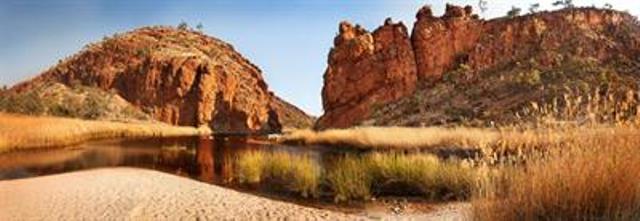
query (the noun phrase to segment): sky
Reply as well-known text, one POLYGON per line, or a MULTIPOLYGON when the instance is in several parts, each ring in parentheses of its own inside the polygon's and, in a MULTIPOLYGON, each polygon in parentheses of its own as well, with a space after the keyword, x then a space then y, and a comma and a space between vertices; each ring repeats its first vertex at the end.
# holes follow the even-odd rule
MULTIPOLYGON (((452 0, 448 1, 416 0, 273 0, 262 1, 254 0, 177 0, 173 1, 137 0, 0 0, 0 85, 11 85, 32 78, 58 61, 79 51, 86 44, 99 41, 105 36, 111 36, 115 33, 128 31, 141 26, 160 25, 176 25, 183 21, 194 27, 200 22, 203 26, 203 32, 232 44, 237 50, 260 68, 271 90, 281 97, 313 115, 322 115, 321 91, 328 55, 340 21, 347 20, 372 30, 382 24, 385 18, 390 17, 395 21, 403 21, 410 31, 417 11, 422 5, 431 5, 435 15, 442 14, 446 3, 477 6, 478 0, 452 0)), ((512 6, 521 7, 525 12, 532 3, 541 3, 541 9, 553 9, 551 0, 521 0, 517 1, 497 0, 488 0, 488 10, 483 13, 475 10, 483 19, 503 16, 512 6)), ((640 1, 616 0, 603 1, 587 0, 573 0, 576 6, 602 6, 609 2, 615 9, 626 10, 636 16, 640 14, 640 1)))

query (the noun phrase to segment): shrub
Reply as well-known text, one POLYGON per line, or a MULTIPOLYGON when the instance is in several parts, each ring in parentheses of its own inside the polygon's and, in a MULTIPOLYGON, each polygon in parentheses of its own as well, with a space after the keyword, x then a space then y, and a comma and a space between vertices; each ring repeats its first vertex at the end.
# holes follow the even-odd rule
POLYGON ((36 93, 32 92, 27 92, 20 94, 11 94, 6 96, 0 97, 0 111, 11 113, 19 113, 31 115, 38 115, 42 114, 46 112, 47 106, 46 101, 40 98, 36 93))
POLYGON ((512 18, 516 17, 520 15, 522 10, 520 8, 513 6, 512 5, 512 9, 507 12, 507 17, 512 18))
POLYGON ((536 69, 533 69, 526 72, 519 73, 517 76, 516 81, 521 84, 526 85, 531 87, 540 85, 542 82, 541 75, 540 71, 536 69))
POLYGON ((188 24, 185 22, 183 21, 179 23, 177 27, 180 30, 188 30, 189 28, 188 24))

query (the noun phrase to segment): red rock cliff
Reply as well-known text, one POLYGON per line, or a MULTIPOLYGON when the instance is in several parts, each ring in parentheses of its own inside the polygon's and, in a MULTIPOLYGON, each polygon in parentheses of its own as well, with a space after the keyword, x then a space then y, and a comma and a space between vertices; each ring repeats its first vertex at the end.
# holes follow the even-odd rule
POLYGON ((430 7, 426 6, 420 9, 416 16, 417 20, 414 25, 413 32, 411 38, 417 66, 418 73, 418 77, 421 81, 434 82, 438 81, 444 72, 451 69, 461 58, 462 54, 473 48, 482 31, 481 26, 482 21, 479 20, 477 16, 472 14, 472 8, 468 6, 464 8, 450 5, 447 5, 445 14, 441 17, 433 17, 430 7))
POLYGON ((615 11, 590 8, 565 9, 552 12, 544 12, 512 18, 501 18, 485 21, 474 15, 470 6, 462 7, 447 5, 443 16, 434 17, 429 7, 424 7, 418 11, 410 40, 404 31, 404 26, 387 24, 381 27, 372 35, 360 28, 354 27, 346 23, 340 23, 340 32, 329 55, 328 67, 324 77, 325 84, 322 92, 325 115, 321 117, 316 126, 320 128, 347 127, 356 125, 367 119, 376 105, 383 105, 398 98, 411 94, 416 87, 416 83, 427 88, 442 80, 444 74, 463 66, 467 69, 467 78, 474 78, 479 72, 525 59, 532 59, 542 65, 551 66, 562 60, 555 57, 559 54, 570 54, 571 56, 588 57, 601 61, 613 59, 623 54, 627 57, 634 57, 640 48, 638 39, 623 39, 633 35, 624 34, 632 29, 637 31, 639 27, 636 19, 628 14, 615 11))
MULTIPOLYGON (((215 38, 206 36, 198 32, 167 27, 152 27, 138 29, 128 33, 120 34, 96 44, 90 45, 84 50, 47 71, 31 82, 44 81, 56 81, 66 84, 81 84, 115 91, 129 102, 145 111, 158 120, 177 125, 199 126, 204 125, 210 126, 215 132, 243 132, 276 131, 282 126, 278 117, 280 109, 273 108, 272 103, 277 100, 268 89, 260 70, 234 50, 232 46, 215 38)), ((30 81, 21 85, 15 86, 16 90, 25 90, 29 88, 30 81)))
POLYGON ((415 89, 416 83, 416 67, 409 37, 405 26, 401 23, 393 23, 389 18, 383 26, 371 33, 358 26, 354 26, 346 22, 341 22, 338 36, 334 40, 334 45, 329 55, 329 64, 324 77, 324 84, 322 95, 325 114, 317 122, 317 127, 347 127, 367 117, 372 106, 394 100, 407 95, 415 89))

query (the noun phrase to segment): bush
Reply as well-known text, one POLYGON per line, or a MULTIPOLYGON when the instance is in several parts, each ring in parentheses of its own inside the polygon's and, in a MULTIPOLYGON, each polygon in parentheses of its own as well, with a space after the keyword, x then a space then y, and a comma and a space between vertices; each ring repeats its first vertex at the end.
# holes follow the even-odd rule
POLYGON ((507 17, 512 18, 516 17, 520 15, 522 10, 520 8, 513 6, 512 5, 512 9, 507 12, 507 17))
POLYGON ((47 102, 38 97, 37 93, 31 92, 27 92, 20 94, 12 94, 0 97, 0 111, 4 112, 13 113, 19 113, 31 115, 40 115, 46 112, 47 108, 47 102))

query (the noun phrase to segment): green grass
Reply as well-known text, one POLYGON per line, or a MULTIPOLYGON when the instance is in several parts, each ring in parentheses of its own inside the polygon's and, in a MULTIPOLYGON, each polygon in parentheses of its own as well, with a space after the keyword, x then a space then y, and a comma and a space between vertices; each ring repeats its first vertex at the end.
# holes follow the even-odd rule
POLYGON ((475 180, 475 174, 472 168, 462 166, 458 161, 442 161, 429 154, 407 154, 390 152, 382 153, 372 153, 359 155, 349 154, 338 157, 330 163, 324 169, 308 155, 299 155, 283 152, 250 151, 239 156, 237 163, 237 174, 238 182, 248 184, 262 183, 271 188, 297 193, 304 197, 319 197, 321 188, 330 191, 325 195, 329 195, 337 202, 357 200, 368 200, 375 196, 397 195, 402 196, 421 196, 427 199, 436 200, 466 199, 470 196, 475 180))
POLYGON ((333 193, 335 202, 353 200, 360 200, 358 199, 366 200, 371 197, 372 175, 369 170, 368 162, 364 159, 353 155, 347 155, 347 156, 337 159, 336 164, 327 172, 326 181, 333 193))
POLYGON ((254 151, 242 154, 236 161, 237 172, 236 175, 237 178, 240 183, 247 183, 251 184, 260 183, 263 177, 263 172, 265 165, 265 156, 264 152, 254 151))
POLYGON ((269 184, 276 189, 297 193, 304 197, 317 197, 319 193, 320 178, 322 171, 319 165, 312 160, 310 156, 306 155, 294 155, 284 152, 249 151, 240 155, 236 163, 237 171, 236 175, 238 182, 250 184, 265 183, 269 184))
POLYGON ((370 172, 374 177, 374 191, 393 192, 393 189, 397 189, 408 194, 415 193, 419 194, 428 199, 438 200, 465 199, 469 197, 475 180, 474 174, 472 169, 464 166, 460 163, 455 161, 443 161, 432 155, 424 154, 416 154, 380 153, 376 153, 365 156, 370 166, 370 172))

